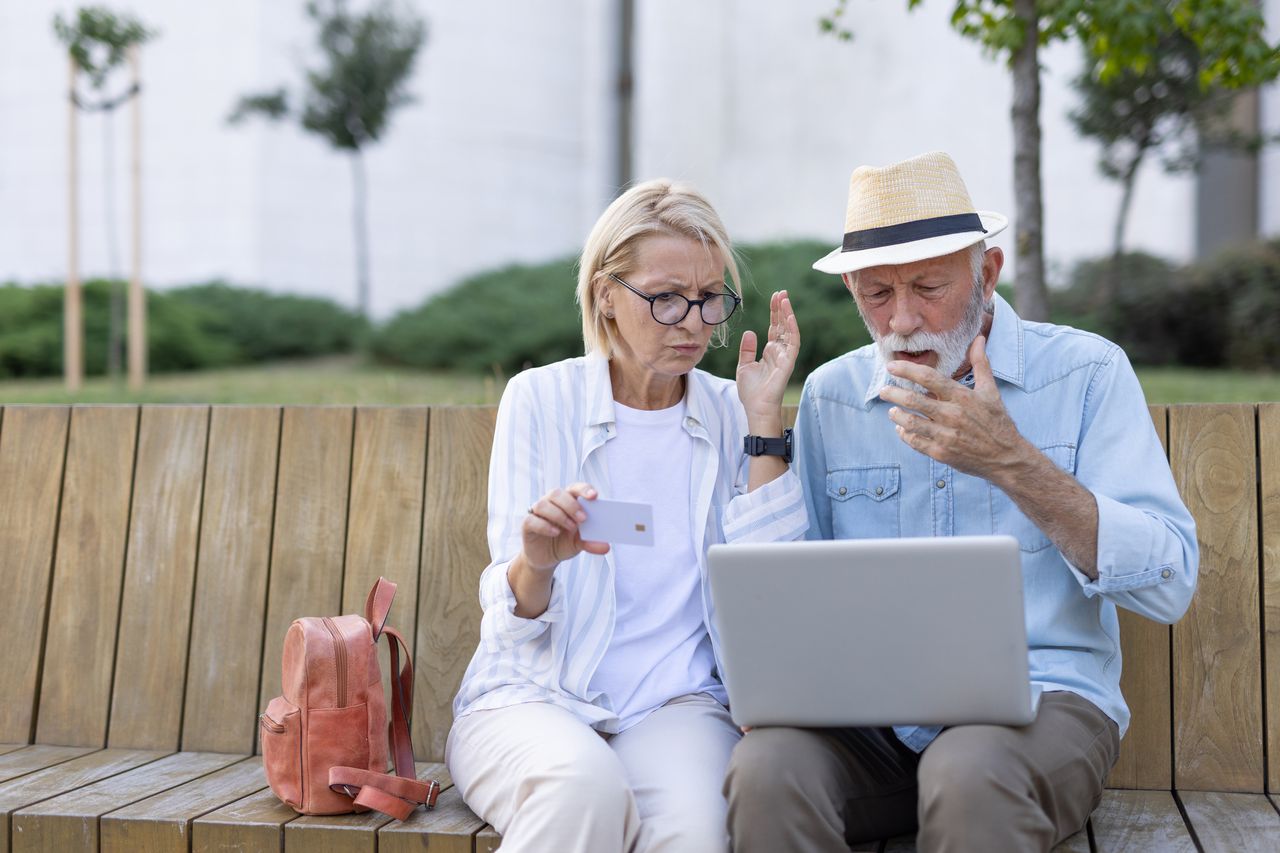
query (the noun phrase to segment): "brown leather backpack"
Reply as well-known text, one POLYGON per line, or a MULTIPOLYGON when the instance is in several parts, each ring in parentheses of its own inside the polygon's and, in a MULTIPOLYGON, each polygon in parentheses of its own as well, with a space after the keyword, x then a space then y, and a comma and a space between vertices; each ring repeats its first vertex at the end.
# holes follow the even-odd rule
POLYGON ((403 821, 421 803, 433 808, 441 786, 435 781, 417 781, 409 729, 413 695, 413 667, 408 648, 401 634, 385 625, 397 585, 380 577, 369 593, 364 616, 306 617, 293 621, 285 638, 282 665, 282 696, 272 699, 259 719, 265 771, 270 787, 280 800, 302 814, 327 815, 376 810, 403 821), (392 673, 392 713, 389 726, 377 652, 378 637, 388 635, 392 673), (394 763, 395 775, 386 774, 389 750, 394 763), (404 650, 405 666, 399 666, 399 649, 404 650))

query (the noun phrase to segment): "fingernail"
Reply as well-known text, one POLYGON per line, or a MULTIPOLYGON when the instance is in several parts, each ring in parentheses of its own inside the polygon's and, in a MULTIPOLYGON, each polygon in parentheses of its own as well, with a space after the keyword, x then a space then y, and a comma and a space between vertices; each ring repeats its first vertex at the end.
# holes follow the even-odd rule
POLYGON ((580 522, 586 521, 587 515, 583 512, 577 512, 575 518, 580 522))

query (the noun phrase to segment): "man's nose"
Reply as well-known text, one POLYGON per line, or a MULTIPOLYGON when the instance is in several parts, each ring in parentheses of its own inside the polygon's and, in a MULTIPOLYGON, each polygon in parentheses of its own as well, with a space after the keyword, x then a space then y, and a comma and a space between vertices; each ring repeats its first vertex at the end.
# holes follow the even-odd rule
POLYGON ((895 298, 889 321, 891 331, 901 336, 906 337, 912 335, 922 327, 922 319, 917 302, 914 298, 909 295, 895 298))

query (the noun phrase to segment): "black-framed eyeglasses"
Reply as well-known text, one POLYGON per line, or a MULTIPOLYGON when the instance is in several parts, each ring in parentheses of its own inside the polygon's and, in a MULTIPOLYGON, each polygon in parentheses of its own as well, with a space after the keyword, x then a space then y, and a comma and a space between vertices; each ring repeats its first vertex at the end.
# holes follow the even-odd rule
POLYGON ((708 295, 698 300, 691 300, 678 293, 666 292, 650 295, 639 290, 616 275, 609 274, 610 278, 650 303, 652 317, 659 323, 665 325, 676 325, 683 321, 694 305, 698 306, 702 322, 707 325, 720 325, 728 320, 741 302, 741 298, 726 286, 726 292, 708 295))

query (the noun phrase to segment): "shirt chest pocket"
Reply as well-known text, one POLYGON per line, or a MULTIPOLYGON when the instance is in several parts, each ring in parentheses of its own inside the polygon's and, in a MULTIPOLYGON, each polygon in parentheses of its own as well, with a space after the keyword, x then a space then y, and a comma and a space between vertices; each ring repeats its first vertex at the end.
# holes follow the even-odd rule
MULTIPOLYGON (((1032 553, 1040 551, 1051 546, 1052 542, 1018 507, 1014 501, 1000 489, 991 486, 992 533, 1010 535, 1017 539, 1023 552, 1032 553)), ((1057 443, 1038 447, 1040 451, 1066 473, 1074 475, 1075 445, 1070 443, 1057 443)))
POLYGON ((835 469, 827 473, 827 494, 831 506, 833 535, 841 539, 898 537, 900 533, 900 501, 899 497, 900 469, 898 465, 880 465, 835 469))

